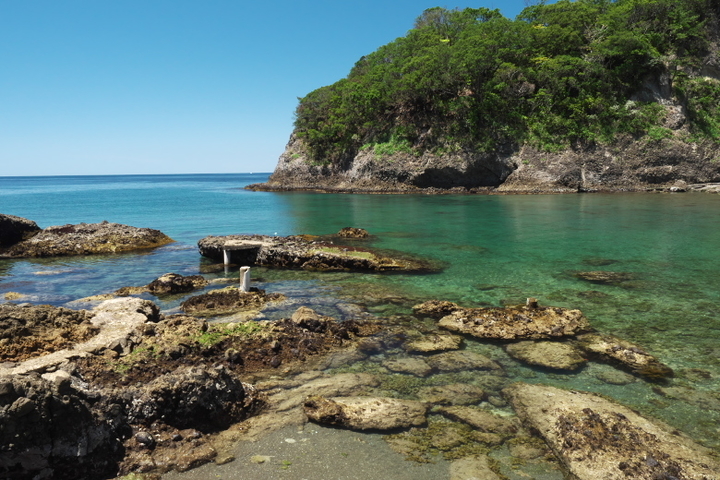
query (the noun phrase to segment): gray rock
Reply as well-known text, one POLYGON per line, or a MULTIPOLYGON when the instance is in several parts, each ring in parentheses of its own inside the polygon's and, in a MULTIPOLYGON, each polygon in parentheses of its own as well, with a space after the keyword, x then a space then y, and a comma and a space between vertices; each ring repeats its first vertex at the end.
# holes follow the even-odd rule
POLYGON ((581 356, 579 351, 570 344, 547 341, 525 341, 506 345, 504 350, 512 357, 529 364, 557 370, 572 371, 579 369, 587 363, 587 360, 581 356))
POLYGON ((628 480, 655 480, 659 478, 707 479, 720 477, 720 464, 713 457, 711 451, 697 444, 668 425, 647 419, 633 410, 591 393, 565 390, 547 386, 519 383, 506 388, 504 392, 518 415, 529 427, 539 432, 563 465, 569 477, 581 480, 628 480))
POLYGON ((421 426, 426 424, 427 406, 420 402, 383 397, 340 397, 328 398, 320 396, 311 396, 304 403, 304 410, 309 419, 319 423, 335 425, 354 430, 390 430, 421 426))

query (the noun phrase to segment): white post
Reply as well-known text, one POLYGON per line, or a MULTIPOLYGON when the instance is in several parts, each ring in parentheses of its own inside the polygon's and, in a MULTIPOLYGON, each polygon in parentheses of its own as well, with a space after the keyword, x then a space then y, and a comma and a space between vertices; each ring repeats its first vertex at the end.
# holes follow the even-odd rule
POLYGON ((230 257, 229 250, 225 248, 223 250, 223 255, 224 265, 229 265, 230 263, 230 257))
POLYGON ((250 282, 250 267, 246 266, 240 267, 240 290, 245 293, 249 292, 250 282))

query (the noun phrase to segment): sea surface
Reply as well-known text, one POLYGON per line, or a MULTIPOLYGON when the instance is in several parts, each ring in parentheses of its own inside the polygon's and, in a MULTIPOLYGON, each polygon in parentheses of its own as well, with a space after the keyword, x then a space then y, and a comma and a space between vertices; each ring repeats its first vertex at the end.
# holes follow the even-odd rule
MULTIPOLYGON (((8 291, 24 295, 17 301, 78 307, 78 299, 116 290, 121 287, 144 285, 166 272, 188 275, 202 273, 210 278, 234 277, 238 272, 219 270, 198 255, 196 242, 205 236, 244 233, 279 235, 302 234, 332 234, 347 226, 366 228, 373 236, 367 245, 429 258, 443 267, 440 273, 422 275, 323 273, 253 269, 253 281, 262 288, 287 294, 293 309, 304 304, 342 320, 351 302, 379 316, 409 315, 412 304, 431 299, 450 300, 465 306, 495 306, 524 303, 527 297, 536 297, 540 304, 582 309, 596 329, 637 343, 677 371, 675 379, 663 389, 642 380, 616 386, 597 379, 610 367, 593 363, 577 375, 554 374, 513 363, 498 346, 470 342, 467 346, 502 361, 513 378, 602 393, 673 425, 706 446, 720 449, 720 195, 690 193, 664 194, 480 195, 371 195, 250 192, 243 186, 267 180, 267 174, 221 174, 213 175, 172 175, 0 177, 0 212, 34 220, 41 226, 108 221, 162 230, 176 242, 149 252, 87 257, 0 261, 0 303, 8 291), (622 272, 626 279, 615 284, 590 283, 576 275, 588 271, 622 272)), ((175 312, 183 296, 157 302, 167 312, 175 312)), ((271 319, 288 314, 289 309, 264 312, 271 319)))

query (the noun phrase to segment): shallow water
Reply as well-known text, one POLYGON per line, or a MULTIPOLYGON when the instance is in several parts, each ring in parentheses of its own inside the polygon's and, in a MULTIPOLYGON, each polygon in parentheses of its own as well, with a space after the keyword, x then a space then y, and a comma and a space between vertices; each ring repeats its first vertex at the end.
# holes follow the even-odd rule
MULTIPOLYGON (((364 227, 374 235, 366 244, 431 258, 444 266, 442 273, 423 275, 400 275, 288 272, 254 268, 256 286, 288 295, 288 304, 266 312, 267 318, 279 318, 301 305, 308 305, 325 314, 340 318, 352 314, 355 303, 379 316, 408 315, 413 304, 429 299, 448 300, 471 306, 523 303, 527 297, 537 297, 541 304, 582 309, 597 329, 638 343, 678 372, 670 386, 679 388, 677 398, 660 395, 654 385, 638 380, 626 385, 612 385, 597 379, 609 366, 593 363, 576 375, 552 374, 517 364, 496 345, 469 341, 467 347, 499 360, 515 379, 599 392, 666 421, 706 445, 720 449, 720 395, 720 316, 717 312, 720 296, 720 259, 719 196, 703 194, 650 194, 498 196, 350 195, 250 192, 240 187, 265 180, 266 175, 228 175, 111 176, 107 177, 0 177, 0 212, 31 218, 42 227, 68 223, 108 221, 160 229, 177 242, 150 252, 95 257, 0 261, 0 302, 8 291, 23 294, 22 301, 63 305, 79 298, 112 291, 127 285, 144 285, 164 273, 203 274, 210 278, 235 278, 236 272, 208 271, 210 263, 199 256, 195 244, 202 236, 241 233, 278 234, 331 234, 346 226, 364 227), (576 276, 581 270, 626 273, 626 279, 615 284, 591 283, 576 276)), ((158 300, 164 310, 172 313, 183 297, 158 300)))

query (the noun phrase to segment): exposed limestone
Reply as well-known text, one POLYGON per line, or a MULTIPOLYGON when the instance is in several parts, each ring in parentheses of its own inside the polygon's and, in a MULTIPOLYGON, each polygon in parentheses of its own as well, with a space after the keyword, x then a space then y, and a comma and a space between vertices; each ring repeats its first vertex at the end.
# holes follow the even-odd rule
POLYGON ((235 287, 232 286, 221 289, 215 290, 199 295, 191 297, 181 303, 182 310, 189 314, 206 317, 207 316, 213 316, 228 315, 240 312, 247 311, 259 310, 268 303, 281 301, 285 299, 284 295, 277 293, 265 293, 265 291, 256 289, 246 293, 235 287))
POLYGON ((578 336, 578 345, 590 355, 596 356, 603 360, 616 364, 634 373, 654 380, 658 380, 673 376, 673 370, 635 344, 611 335, 593 333, 578 336))
POLYGON ((459 308, 441 319, 437 325, 452 331, 471 335, 480 338, 503 340, 542 339, 557 338, 576 335, 591 330, 589 323, 580 310, 573 310, 556 307, 534 307, 520 306, 501 308, 459 308))
POLYGON ((439 319, 452 313, 457 310, 461 309, 461 307, 455 303, 447 301, 435 300, 430 300, 414 306, 413 307, 413 312, 419 316, 425 316, 439 319))
POLYGON ((412 339, 404 344, 404 347, 407 352, 414 353, 430 353, 441 352, 449 350, 455 350, 461 347, 463 340, 461 336, 445 334, 435 334, 431 335, 427 335, 417 338, 412 339))
POLYGON ((428 262, 397 253, 378 252, 370 249, 344 245, 337 245, 329 241, 319 241, 317 237, 299 236, 280 237, 261 235, 229 235, 227 236, 211 236, 201 239, 198 243, 200 254, 216 261, 223 261, 225 248, 233 248, 229 252, 231 261, 236 264, 324 271, 395 271, 424 272, 437 269, 428 262))
POLYGON ((0 214, 0 248, 7 247, 15 244, 31 237, 36 234, 41 230, 35 222, 24 218, 12 215, 0 214))
POLYGON ((27 239, 13 245, 0 253, 0 257, 40 257, 120 253, 133 250, 155 248, 173 242, 173 240, 158 230, 146 228, 139 228, 115 223, 103 222, 102 223, 53 226, 47 228, 27 239))
POLYGON ((427 406, 420 402, 383 397, 341 397, 327 398, 320 396, 311 396, 304 402, 304 410, 309 419, 316 422, 338 426, 355 430, 391 430, 426 425, 427 406))
POLYGON ((695 443, 687 437, 665 424, 645 418, 628 408, 591 393, 564 390, 547 386, 520 383, 506 388, 504 392, 518 415, 527 425, 540 434, 564 466, 569 477, 581 480, 628 480, 651 480, 677 478, 697 480, 717 479, 720 474, 720 465, 711 455, 711 451, 695 443))
POLYGON ((569 344, 549 341, 524 341, 505 345, 505 351, 514 358, 528 364, 556 370, 571 371, 577 370, 587 363, 587 359, 584 358, 576 348, 569 344))

